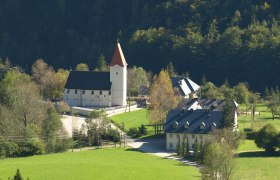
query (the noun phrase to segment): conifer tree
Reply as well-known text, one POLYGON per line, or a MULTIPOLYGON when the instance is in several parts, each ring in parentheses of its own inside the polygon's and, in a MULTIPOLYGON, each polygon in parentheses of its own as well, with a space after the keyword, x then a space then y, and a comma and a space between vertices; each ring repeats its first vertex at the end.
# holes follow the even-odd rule
POLYGON ((181 155, 184 156, 186 155, 186 135, 184 135, 183 138, 181 149, 181 155))
POLYGON ((191 154, 190 153, 189 150, 190 152, 189 145, 189 140, 187 136, 186 150, 186 155, 187 157, 191 154))
POLYGON ((199 154, 199 146, 197 138, 195 139, 194 148, 194 156, 195 160, 198 160, 199 154))
POLYGON ((19 169, 17 169, 16 173, 13 179, 14 180, 23 180, 23 179, 20 173, 19 169))
POLYGON ((179 133, 177 136, 177 142, 176 151, 178 156, 182 155, 181 154, 181 143, 179 133))
POLYGON ((228 100, 227 100, 223 110, 222 113, 222 120, 221 127, 224 128, 230 128, 234 126, 235 110, 232 103, 228 100))

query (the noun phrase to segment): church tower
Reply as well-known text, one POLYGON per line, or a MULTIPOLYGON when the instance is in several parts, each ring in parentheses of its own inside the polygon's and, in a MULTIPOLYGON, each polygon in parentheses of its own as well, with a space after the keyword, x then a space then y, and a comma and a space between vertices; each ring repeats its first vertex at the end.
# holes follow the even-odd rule
POLYGON ((120 45, 118 42, 113 55, 112 60, 112 61, 110 65, 110 80, 112 84, 111 85, 111 105, 114 106, 124 106, 126 105, 127 91, 127 64, 120 45))

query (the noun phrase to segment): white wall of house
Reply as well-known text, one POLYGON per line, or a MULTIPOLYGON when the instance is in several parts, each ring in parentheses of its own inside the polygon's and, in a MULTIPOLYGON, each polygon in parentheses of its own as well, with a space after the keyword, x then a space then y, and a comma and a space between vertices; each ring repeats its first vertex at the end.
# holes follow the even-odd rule
POLYGON ((120 65, 110 66, 110 80, 112 83, 111 91, 112 93, 112 106, 124 106, 126 105, 127 87, 127 69, 126 64, 124 67, 118 66, 120 65))
POLYGON ((177 145, 178 141, 178 137, 177 136, 179 135, 181 143, 183 142, 183 138, 184 136, 186 137, 186 141, 185 141, 187 144, 187 137, 189 141, 189 148, 192 149, 195 142, 196 137, 199 145, 200 144, 202 139, 203 144, 209 139, 209 135, 207 134, 197 134, 179 133, 166 133, 166 149, 169 150, 176 150, 177 145))
POLYGON ((102 107, 111 106, 111 96, 110 91, 106 90, 89 90, 69 89, 65 89, 64 92, 64 96, 63 98, 66 103, 70 106, 80 106, 85 107, 100 106, 102 107))

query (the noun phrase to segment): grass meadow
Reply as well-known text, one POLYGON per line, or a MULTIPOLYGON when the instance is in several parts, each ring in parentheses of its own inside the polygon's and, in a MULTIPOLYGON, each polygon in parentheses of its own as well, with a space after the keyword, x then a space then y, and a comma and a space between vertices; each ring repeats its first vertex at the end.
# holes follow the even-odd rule
POLYGON ((75 180, 98 179, 157 179, 200 179, 200 175, 199 170, 191 166, 186 166, 174 160, 163 159, 159 157, 128 149, 123 149, 118 148, 114 149, 103 149, 75 152, 71 152, 45 155, 22 158, 0 160, 0 179, 6 180, 10 177, 13 177, 18 167, 24 179, 37 180, 75 180))
POLYGON ((147 136, 153 135, 154 134, 154 130, 153 126, 149 125, 148 115, 148 111, 145 109, 142 109, 134 111, 124 113, 117 115, 111 117, 112 120, 120 125, 122 125, 123 122, 124 124, 126 132, 127 131, 131 128, 133 127, 137 128, 141 126, 142 124, 146 127, 148 132, 147 136))

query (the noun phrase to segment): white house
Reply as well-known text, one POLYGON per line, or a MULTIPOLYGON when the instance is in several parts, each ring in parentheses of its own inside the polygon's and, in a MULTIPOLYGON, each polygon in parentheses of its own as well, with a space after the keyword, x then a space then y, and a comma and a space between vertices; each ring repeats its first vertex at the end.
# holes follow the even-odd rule
POLYGON ((127 64, 120 45, 121 44, 117 43, 112 59, 110 66, 110 72, 102 72, 80 71, 71 71, 67 80, 65 87, 63 99, 69 106, 92 107, 99 107, 122 106, 126 106, 127 82, 127 64))
POLYGON ((207 141, 209 133, 220 125, 222 116, 222 111, 194 110, 179 110, 175 109, 168 112, 167 120, 164 126, 164 130, 166 133, 166 150, 176 150, 177 145, 179 137, 182 143, 183 137, 188 138, 190 149, 194 147, 195 140, 197 139, 198 143, 207 141))
POLYGON ((189 99, 197 98, 198 97, 197 94, 200 88, 201 87, 188 78, 180 77, 171 77, 171 80, 173 88, 177 88, 179 91, 179 92, 184 98, 189 99))
MULTIPOLYGON (((168 113, 166 122, 164 125, 164 130, 166 134, 166 149, 171 150, 176 150, 179 137, 181 142, 183 141, 183 138, 188 138, 190 147, 188 148, 192 149, 197 138, 198 143, 207 141, 209 137, 209 133, 214 129, 220 127, 222 118, 222 112, 224 105, 225 107, 226 101, 224 100, 220 100, 212 99, 208 100, 204 99, 199 100, 197 99, 188 99, 190 100, 185 99, 179 104, 177 108, 172 110, 168 113)), ((229 102, 233 103, 235 109, 234 128, 236 130, 238 126, 237 121, 237 108, 238 104, 232 100, 229 102)))

